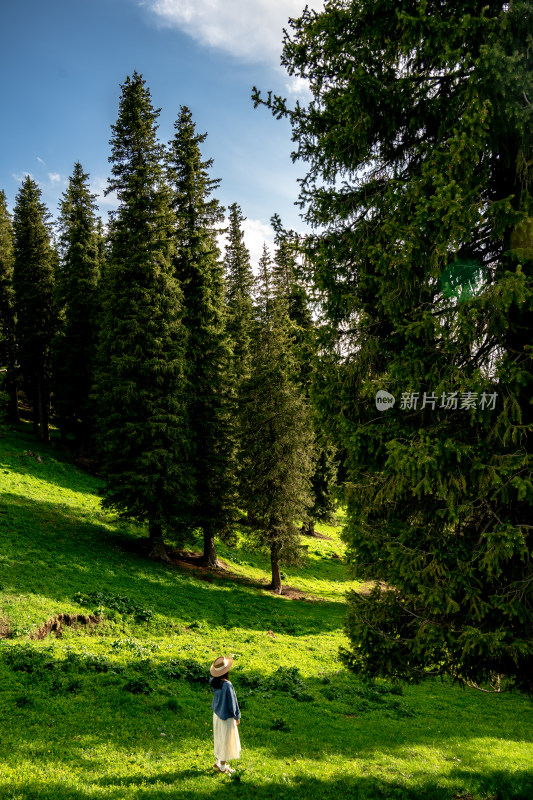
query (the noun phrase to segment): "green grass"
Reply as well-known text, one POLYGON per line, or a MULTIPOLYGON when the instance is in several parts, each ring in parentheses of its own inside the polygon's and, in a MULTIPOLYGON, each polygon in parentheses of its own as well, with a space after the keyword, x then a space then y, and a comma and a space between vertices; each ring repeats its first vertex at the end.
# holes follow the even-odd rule
MULTIPOLYGON (((338 659, 338 646, 347 644, 342 631, 345 591, 352 585, 342 562, 332 556, 345 552, 337 528, 318 527, 332 539, 302 539, 309 552, 300 568, 286 568, 286 582, 316 601, 276 597, 248 583, 223 577, 208 581, 204 575, 151 562, 136 554, 135 543, 145 532, 101 511, 98 480, 74 467, 58 446, 39 446, 23 425, 0 438, 0 630, 12 636, 0 640, 0 799, 21 800, 202 798, 325 798, 471 800, 531 800, 533 796, 533 705, 520 695, 485 695, 437 681, 401 690, 383 681, 368 687, 344 671, 338 659), (227 651, 235 656, 233 680, 242 709, 241 738, 243 749, 234 778, 213 773, 211 695, 204 678, 214 657, 227 651), (96 626, 65 627, 61 638, 29 639, 30 634, 56 614, 100 612, 103 620, 96 626)), ((268 560, 248 550, 242 535, 235 548, 218 548, 232 572, 260 581, 269 579, 268 560)))

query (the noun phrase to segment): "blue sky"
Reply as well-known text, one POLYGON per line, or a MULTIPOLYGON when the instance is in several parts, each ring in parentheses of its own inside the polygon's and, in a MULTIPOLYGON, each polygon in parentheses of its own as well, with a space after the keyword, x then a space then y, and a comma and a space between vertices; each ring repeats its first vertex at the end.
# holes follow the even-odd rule
POLYGON ((190 107, 199 132, 208 132, 202 154, 214 158, 212 177, 222 179, 217 196, 224 206, 237 201, 248 219, 244 230, 253 260, 257 260, 263 240, 271 241, 269 221, 273 213, 279 213, 285 225, 302 230, 304 226, 294 203, 298 194, 297 177, 304 174, 305 165, 293 165, 289 154, 294 147, 288 122, 275 120, 265 108, 254 109, 250 98, 252 85, 296 99, 305 99, 305 89, 279 66, 282 32, 290 16, 299 16, 306 0, 72 0, 1 0, 0 53, 3 122, 0 128, 0 184, 12 209, 22 177, 28 172, 41 186, 43 200, 54 216, 75 161, 79 160, 90 176, 104 222, 114 199, 102 197, 110 167, 108 163, 110 126, 116 120, 121 83, 136 69, 145 79, 155 106, 161 108, 159 135, 164 142, 172 138, 174 121, 182 104, 190 107))

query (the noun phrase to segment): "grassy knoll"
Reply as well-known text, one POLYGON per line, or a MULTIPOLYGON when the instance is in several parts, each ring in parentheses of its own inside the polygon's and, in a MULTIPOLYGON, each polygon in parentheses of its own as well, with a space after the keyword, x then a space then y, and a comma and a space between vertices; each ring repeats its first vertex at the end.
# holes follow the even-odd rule
MULTIPOLYGON (((101 511, 98 480, 70 465, 57 448, 41 446, 22 428, 5 432, 0 440, 0 636, 0 799, 21 800, 204 798, 291 798, 319 800, 343 797, 454 800, 531 800, 533 796, 533 705, 523 697, 483 695, 438 682, 401 690, 385 682, 365 686, 342 669, 336 654, 343 643, 343 594, 351 584, 338 556, 344 553, 338 529, 318 527, 332 539, 304 539, 308 552, 303 566, 286 570, 286 582, 316 600, 276 597, 250 584, 153 563, 136 555, 135 544, 143 532, 101 511), (240 729, 243 752, 234 778, 213 773, 211 693, 205 682, 210 662, 223 651, 236 655, 232 677, 244 715, 240 729), (29 638, 46 622, 62 614, 99 617, 98 624, 63 625, 62 637, 29 638)), ((242 538, 235 548, 220 547, 220 554, 233 572, 267 581, 268 560, 246 550, 242 538)))

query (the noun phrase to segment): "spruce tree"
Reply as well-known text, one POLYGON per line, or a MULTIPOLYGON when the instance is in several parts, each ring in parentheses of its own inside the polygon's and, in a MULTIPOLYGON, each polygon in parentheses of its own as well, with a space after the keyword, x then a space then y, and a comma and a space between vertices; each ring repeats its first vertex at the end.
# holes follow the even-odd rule
POLYGON ((192 435, 193 452, 191 462, 194 471, 196 500, 190 511, 190 527, 201 529, 203 537, 203 564, 217 566, 215 536, 223 537, 229 534, 235 517, 236 490, 235 481, 235 444, 231 414, 231 387, 227 384, 230 350, 225 321, 223 266, 220 261, 216 238, 223 220, 223 210, 216 199, 209 197, 220 181, 208 176, 212 160, 202 160, 200 147, 207 134, 197 134, 190 110, 183 105, 175 125, 175 135, 168 147, 168 180, 173 190, 174 228, 174 269, 183 291, 187 340, 186 356, 188 387, 188 409, 192 435))
POLYGON ((15 311, 15 299, 13 283, 14 248, 12 220, 7 208, 6 194, 1 189, 0 194, 0 364, 6 369, 5 378, 2 388, 7 395, 7 417, 12 421, 19 421, 16 373, 15 311))
POLYGON ((315 458, 311 480, 311 487, 312 503, 308 511, 308 518, 302 529, 302 533, 309 536, 315 536, 315 522, 330 524, 334 521, 334 515, 337 505, 337 496, 336 498, 338 468, 337 457, 337 451, 325 433, 320 427, 318 422, 314 419, 315 443, 315 458))
POLYGON ((288 314, 292 324, 295 354, 299 370, 299 381, 307 389, 310 384, 313 367, 313 357, 316 349, 315 336, 315 329, 309 296, 309 287, 306 282, 301 260, 298 234, 294 231, 284 229, 279 215, 275 214, 270 220, 275 233, 275 249, 272 267, 272 275, 276 290, 286 298, 288 314))
POLYGON ((91 415, 89 397, 93 376, 93 366, 97 335, 97 291, 99 275, 100 246, 96 215, 95 196, 90 193, 88 183, 89 176, 83 170, 81 164, 77 162, 60 205, 59 227, 60 231, 60 266, 59 291, 64 319, 61 333, 56 342, 55 353, 55 400, 54 405, 59 417, 62 432, 70 431, 74 433, 82 447, 87 445, 91 415))
POLYGON ((250 256, 245 244, 242 226, 244 219, 239 205, 235 203, 229 206, 228 242, 226 247, 224 261, 227 315, 227 331, 232 354, 227 381, 232 390, 232 407, 231 414, 234 425, 236 468, 238 479, 238 491, 241 509, 243 506, 241 484, 242 471, 244 466, 244 457, 242 441, 243 430, 242 419, 242 396, 243 388, 250 375, 251 365, 251 344, 253 313, 252 290, 254 279, 250 263, 250 256))
POLYGON ((310 164, 300 198, 310 224, 323 229, 307 239, 306 250, 329 324, 330 351, 324 354, 324 404, 340 446, 346 447, 349 493, 347 538, 357 579, 375 581, 370 596, 351 593, 347 627, 352 646, 344 655, 347 665, 363 675, 418 680, 431 675, 448 675, 469 685, 499 692, 507 686, 533 693, 532 429, 533 227, 531 114, 533 94, 533 2, 399 2, 330 0, 322 13, 306 10, 285 40, 283 60, 291 74, 309 78, 312 96, 309 106, 289 109, 281 97, 265 101, 277 115, 290 117, 298 157, 310 164), (376 407, 378 390, 389 391, 396 403, 376 407))
POLYGON ((42 441, 49 442, 50 382, 50 345, 57 327, 57 313, 55 301, 54 253, 50 240, 49 213, 41 200, 41 190, 31 177, 27 175, 17 195, 13 221, 14 227, 15 255, 13 277, 15 300, 17 350, 24 380, 25 390, 33 409, 34 428, 42 441))
POLYGON ((228 242, 225 250, 224 265, 226 292, 226 303, 228 308, 227 331, 232 343, 233 355, 233 361, 241 382, 250 372, 250 334, 252 315, 252 290, 254 281, 249 252, 244 241, 243 224, 245 220, 240 207, 236 202, 229 206, 228 242))
POLYGON ((296 367, 292 347, 287 302, 281 294, 275 292, 269 252, 265 245, 260 261, 256 285, 255 323, 252 344, 252 368, 243 393, 243 405, 245 468, 243 472, 246 506, 252 516, 260 545, 267 548, 270 554, 272 578, 271 588, 281 594, 282 588, 280 565, 294 559, 299 550, 299 530, 296 523, 304 517, 311 502, 309 480, 313 464, 313 434, 305 398, 295 383, 296 367))
POLYGON ((164 542, 164 533, 174 529, 191 500, 191 479, 188 463, 189 438, 184 395, 184 351, 186 335, 182 320, 182 293, 172 271, 172 219, 169 193, 164 183, 161 161, 162 151, 156 135, 159 110, 154 109, 149 90, 141 76, 135 72, 122 84, 117 123, 112 126, 111 153, 112 174, 107 191, 117 191, 119 206, 110 224, 110 257, 105 270, 103 307, 94 395, 98 409, 98 435, 105 486, 104 505, 118 510, 121 515, 148 524, 151 557, 167 558, 164 542))
MULTIPOLYGON (((272 269, 273 280, 277 292, 286 298, 288 315, 291 325, 291 337, 297 372, 297 380, 308 402, 313 397, 313 385, 317 382, 318 344, 317 332, 311 309, 309 294, 310 287, 306 283, 299 246, 299 238, 295 232, 284 230, 279 215, 273 215, 271 222, 275 232, 276 249, 272 269)), ((311 481, 312 502, 306 522, 301 529, 303 534, 314 536, 316 522, 331 522, 336 505, 337 473, 336 451, 317 407, 310 401, 310 415, 315 437, 314 453, 315 457, 311 481)))

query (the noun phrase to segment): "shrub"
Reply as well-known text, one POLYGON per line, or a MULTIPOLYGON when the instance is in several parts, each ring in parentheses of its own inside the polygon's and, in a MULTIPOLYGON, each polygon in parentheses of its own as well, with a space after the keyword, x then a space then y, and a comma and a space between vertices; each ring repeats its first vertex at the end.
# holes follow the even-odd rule
POLYGON ((289 724, 283 717, 274 719, 270 727, 271 730, 276 730, 284 732, 289 732, 291 729, 289 724))
POLYGON ((239 684, 251 692, 255 691, 270 692, 280 691, 290 695, 290 696, 299 701, 308 702, 314 699, 312 695, 308 692, 297 667, 286 667, 280 666, 276 671, 269 676, 248 676, 244 673, 238 676, 239 684))
POLYGON ((34 705, 33 700, 30 696, 26 695, 20 695, 15 698, 15 703, 18 708, 22 708, 28 706, 30 707, 34 705))
POLYGON ((99 673, 106 673, 111 669, 113 665, 104 656, 97 654, 87 654, 84 660, 84 664, 87 669, 99 673))
POLYGON ((182 663, 182 675, 189 683, 196 684, 206 684, 208 679, 207 679, 205 666, 196 661, 189 660, 182 663))
POLYGON ((313 696, 308 692, 301 678, 298 667, 285 667, 281 666, 268 678, 268 688, 272 691, 280 691, 288 694, 295 699, 306 702, 314 700, 313 696))
POLYGON ((135 678, 127 682, 123 687, 123 689, 128 692, 134 694, 144 694, 146 695, 151 693, 153 689, 147 680, 143 678, 135 678))
POLYGON ((207 680, 206 666, 193 660, 170 659, 170 660, 158 667, 157 671, 160 677, 172 680, 183 679, 194 685, 207 684, 207 680))
POLYGON ((137 642, 135 639, 129 638, 127 639, 115 640, 110 643, 110 649, 114 651, 126 650, 140 657, 153 653, 159 650, 159 645, 153 642, 141 643, 137 642))
POLYGON ((103 592, 96 591, 96 592, 87 593, 77 592, 73 597, 74 602, 85 607, 93 608, 96 614, 101 613, 106 609, 110 609, 116 611, 125 616, 133 616, 136 622, 150 622, 153 616, 153 611, 140 605, 126 596, 119 596, 103 592))
POLYGON ((56 663, 51 655, 51 648, 39 649, 35 649, 29 644, 16 644, 9 647, 4 650, 4 663, 14 671, 33 673, 41 673, 45 670, 51 670, 56 663))

